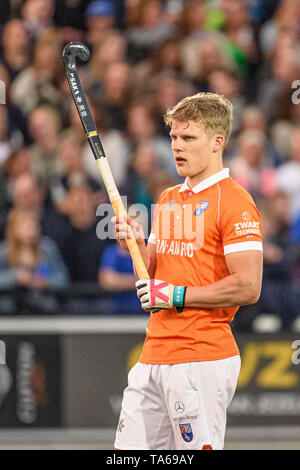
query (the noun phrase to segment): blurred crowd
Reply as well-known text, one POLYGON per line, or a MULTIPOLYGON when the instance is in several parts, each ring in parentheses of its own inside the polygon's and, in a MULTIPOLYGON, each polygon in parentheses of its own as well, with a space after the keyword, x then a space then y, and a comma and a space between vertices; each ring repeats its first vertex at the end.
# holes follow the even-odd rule
POLYGON ((118 248, 114 240, 97 236, 97 225, 106 215, 98 215, 97 207, 109 202, 72 99, 61 60, 63 47, 70 41, 82 41, 91 49, 90 62, 78 64, 81 80, 85 91, 120 193, 127 196, 129 202, 151 207, 163 188, 180 182, 172 157, 168 133, 162 114, 184 96, 203 91, 216 92, 231 100, 234 106, 233 131, 224 155, 225 165, 230 168, 231 176, 252 194, 263 218, 264 252, 264 273, 261 299, 255 306, 243 307, 235 319, 238 329, 249 329, 257 316, 268 313, 278 316, 282 328, 291 328, 300 311, 300 0, 10 0, 1 3, 0 28, 0 249, 0 314, 41 313, 79 313, 83 314, 142 313, 135 295, 133 270, 129 255, 118 248))

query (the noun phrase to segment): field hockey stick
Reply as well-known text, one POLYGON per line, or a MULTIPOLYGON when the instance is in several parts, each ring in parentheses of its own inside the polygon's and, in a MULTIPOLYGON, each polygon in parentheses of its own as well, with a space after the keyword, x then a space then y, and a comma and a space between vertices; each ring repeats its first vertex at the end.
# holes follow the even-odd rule
MULTIPOLYGON (((127 221, 127 214, 112 174, 108 160, 105 155, 101 140, 80 81, 76 63, 77 57, 83 61, 87 61, 90 56, 90 52, 86 45, 79 42, 71 42, 65 46, 62 54, 65 70, 72 96, 78 112, 89 143, 94 157, 105 185, 108 195, 116 216, 127 221)), ((139 279, 149 279, 149 275, 130 226, 128 225, 129 234, 132 238, 125 239, 132 259, 136 274, 139 279)))

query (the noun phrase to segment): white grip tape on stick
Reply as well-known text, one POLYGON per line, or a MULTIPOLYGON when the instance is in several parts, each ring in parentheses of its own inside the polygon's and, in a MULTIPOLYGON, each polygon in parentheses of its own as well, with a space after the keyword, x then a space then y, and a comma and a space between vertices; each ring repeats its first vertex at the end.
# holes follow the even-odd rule
MULTIPOLYGON (((125 209, 118 190, 115 183, 108 161, 106 157, 96 160, 102 177, 111 203, 114 209, 116 216, 126 219, 127 213, 125 209)), ((138 247, 131 228, 132 227, 128 226, 130 235, 132 238, 126 240, 129 251, 132 258, 136 273, 139 279, 149 279, 149 275, 144 264, 144 262, 138 247)))

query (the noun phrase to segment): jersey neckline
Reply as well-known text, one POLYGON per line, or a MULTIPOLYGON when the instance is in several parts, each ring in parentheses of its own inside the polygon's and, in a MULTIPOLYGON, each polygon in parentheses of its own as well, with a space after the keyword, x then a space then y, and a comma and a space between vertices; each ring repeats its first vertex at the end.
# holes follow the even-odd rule
POLYGON ((192 192, 196 194, 212 186, 222 180, 230 176, 229 173, 229 168, 223 168, 223 169, 205 179, 196 185, 192 188, 189 187, 187 181, 187 177, 184 182, 181 186, 179 190, 179 192, 188 191, 192 192))

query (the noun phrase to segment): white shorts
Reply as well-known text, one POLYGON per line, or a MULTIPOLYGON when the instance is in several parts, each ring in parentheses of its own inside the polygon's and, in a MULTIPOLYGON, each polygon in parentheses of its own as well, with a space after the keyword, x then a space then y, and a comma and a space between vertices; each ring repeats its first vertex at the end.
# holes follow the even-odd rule
POLYGON ((130 370, 128 377, 128 385, 124 392, 120 417, 116 433, 115 448, 123 450, 188 450, 214 449, 219 450, 223 449, 226 424, 226 411, 231 401, 235 391, 241 363, 239 355, 230 358, 214 361, 183 363, 171 365, 153 365, 138 363, 130 370))

